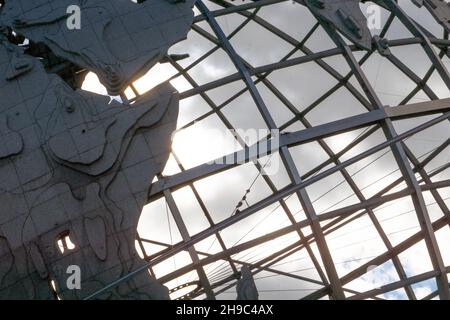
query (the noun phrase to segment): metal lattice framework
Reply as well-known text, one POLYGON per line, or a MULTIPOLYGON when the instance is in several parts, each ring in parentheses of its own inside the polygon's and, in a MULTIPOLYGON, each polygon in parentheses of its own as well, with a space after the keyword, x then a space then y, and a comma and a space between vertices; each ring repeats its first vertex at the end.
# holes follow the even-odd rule
MULTIPOLYGON (((239 103, 240 112, 258 110, 266 129, 280 129, 280 148, 273 151, 272 160, 277 156, 290 182, 281 186, 268 175, 257 175, 258 182, 269 191, 241 206, 230 216, 218 220, 196 184, 204 179, 226 175, 237 168, 238 164, 200 164, 186 168, 175 147, 172 156, 177 162, 178 173, 160 175, 152 186, 149 203, 163 202, 176 225, 180 238, 179 242, 169 243, 148 237, 142 231, 137 241, 148 263, 146 267, 163 285, 190 274, 190 281, 180 280, 179 286, 168 286, 174 292, 188 287, 194 289, 181 298, 218 298, 236 285, 241 265, 248 265, 257 280, 260 273, 268 277, 283 277, 301 283, 297 298, 316 299, 327 297, 334 299, 379 299, 396 290, 409 299, 449 299, 448 264, 443 257, 445 246, 437 240, 436 233, 449 228, 450 218, 447 195, 450 187, 449 162, 445 157, 449 147, 450 88, 448 27, 440 26, 442 36, 437 36, 413 19, 394 1, 378 1, 387 16, 376 39, 384 39, 381 44, 375 40, 371 49, 367 50, 344 39, 341 34, 319 17, 302 37, 296 37, 294 28, 307 28, 300 23, 288 30, 278 27, 264 14, 279 5, 289 5, 308 11, 303 1, 263 0, 252 2, 234 2, 219 0, 204 1, 198 0, 195 5, 197 13, 188 42, 193 40, 193 34, 209 44, 202 53, 187 62, 169 57, 168 62, 175 71, 168 80, 183 79, 190 87, 181 94, 182 102, 193 98, 201 100, 210 109, 181 125, 177 131, 186 130, 213 117, 219 120, 227 130, 237 129, 224 110, 245 95, 257 109, 239 103), (330 243, 334 236, 349 226, 359 226, 365 220, 375 232, 381 249, 372 257, 353 256, 358 262, 343 272, 330 243), (301 105, 283 93, 283 89, 271 76, 276 72, 297 73, 297 67, 313 64, 335 81, 333 86, 326 88, 309 104, 301 105), (291 49, 280 59, 257 66, 246 60, 233 42, 250 24, 255 25, 288 45, 291 49), (396 105, 386 106, 363 68, 375 55, 414 84, 396 105), (308 189, 337 174, 349 188, 353 202, 319 212, 308 189), (308 119, 310 114, 340 90, 345 90, 364 111, 323 123, 314 123, 308 119), (255 221, 248 218, 266 211, 284 218, 286 223, 279 227, 275 225, 248 240, 230 244, 222 234, 233 227, 252 229, 255 221), (390 154, 395 173, 378 179, 377 190, 368 195, 354 176, 370 164, 379 161, 381 152, 390 154), (399 241, 392 241, 391 234, 402 231, 401 224, 392 232, 387 221, 403 213, 393 209, 383 218, 378 211, 400 201, 408 201, 417 220, 416 227, 399 241), (232 61, 234 72, 203 83, 196 82, 193 70, 218 52, 226 53, 227 64, 232 61), (198 208, 196 214, 207 220, 207 226, 198 232, 189 232, 182 202, 177 201, 176 193, 187 188, 198 208), (380 285, 356 290, 350 284, 386 263, 391 263, 397 277, 380 285), (431 268, 419 273, 409 271, 401 255, 419 243, 425 245, 431 268), (308 170, 301 170, 301 161, 294 151, 297 146, 307 146, 317 144, 326 157, 308 170), (421 75, 396 55, 396 49, 407 46, 419 48, 427 56, 418 64, 429 65, 421 75), (408 141, 433 128, 440 128, 439 144, 420 155, 408 141), (190 261, 168 272, 155 271, 161 263, 169 261, 182 252, 188 252, 190 261), (268 92, 290 113, 289 120, 279 124, 266 98, 268 92), (328 138, 356 131, 356 137, 337 150, 328 138), (332 43, 329 48, 313 49, 307 43, 319 34, 322 38, 326 33, 332 43), (309 262, 309 268, 289 270, 280 267, 286 260, 294 266, 300 252, 309 262), (410 32, 409 36, 389 39, 389 30, 397 22, 410 32), (222 18, 234 16, 240 19, 229 33, 224 32, 222 18), (417 284, 434 280, 431 293, 419 296, 417 284), (213 97, 215 91, 227 89, 227 97, 220 103, 213 97), (349 66, 345 72, 329 60, 340 56, 340 63, 349 66), (207 251, 199 249, 202 242, 209 248, 216 244, 216 250, 207 251), (413 123, 399 133, 397 123, 413 123), (148 245, 156 245, 163 249, 157 252, 149 252, 148 245), (419 93, 423 96, 422 102, 413 102, 419 93), (442 83, 437 93, 435 78, 442 83), (304 270, 315 270, 314 276, 304 270)), ((246 168, 254 167, 261 173, 267 158, 247 159, 246 168)), ((326 183, 319 186, 323 193, 333 192, 333 187, 326 183)), ((237 135, 233 135, 244 150, 250 145, 237 135)), ((142 268, 118 281, 123 281, 146 268, 142 268)), ((337 199, 342 203, 347 195, 341 194, 337 199)), ((140 94, 132 85, 133 97, 140 94)), ((243 199, 254 191, 249 187, 243 199)), ((188 46, 185 42, 178 47, 182 50, 188 46)))

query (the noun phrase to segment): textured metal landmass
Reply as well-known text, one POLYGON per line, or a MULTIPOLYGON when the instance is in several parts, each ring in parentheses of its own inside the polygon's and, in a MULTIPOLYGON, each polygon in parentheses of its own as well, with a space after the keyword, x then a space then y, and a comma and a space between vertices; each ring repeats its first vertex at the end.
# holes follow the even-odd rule
MULTIPOLYGON (((73 88, 55 74, 49 74, 38 58, 25 54, 22 48, 10 42, 7 35, 2 34, 0 40, 0 95, 2 99, 0 113, 0 251, 0 299, 52 299, 57 294, 60 299, 81 299, 143 265, 143 261, 135 250, 136 229, 142 208, 146 203, 152 178, 163 169, 170 152, 171 134, 175 130, 178 112, 178 93, 169 83, 162 84, 141 97, 131 106, 122 104, 103 96, 73 88), (82 277, 81 290, 67 290, 67 270, 70 265, 80 266, 82 277), (74 246, 68 245, 69 238, 74 246)), ((165 55, 170 45, 186 37, 192 18, 192 2, 176 3, 160 0, 154 0, 138 4, 127 1, 81 1, 82 11, 86 17, 80 30, 70 30, 64 27, 66 8, 70 1, 49 1, 7 1, 1 12, 1 24, 35 42, 47 45, 56 56, 97 73, 111 94, 122 92, 131 80, 145 72, 165 55)), ((169 299, 168 289, 156 282, 148 273, 143 273, 103 294, 99 298, 169 299)))
POLYGON ((143 75, 153 66, 165 56, 170 46, 185 38, 193 20, 192 0, 184 2, 171 3, 167 0, 152 0, 137 4, 129 0, 88 0, 80 2, 82 28, 72 30, 67 27, 67 8, 73 4, 74 0, 53 0, 39 1, 39 6, 35 1, 23 0, 7 1, 0 17, 3 25, 9 27, 34 42, 44 44, 57 56, 96 73, 103 85, 107 88, 110 95, 119 95, 134 80, 143 75))

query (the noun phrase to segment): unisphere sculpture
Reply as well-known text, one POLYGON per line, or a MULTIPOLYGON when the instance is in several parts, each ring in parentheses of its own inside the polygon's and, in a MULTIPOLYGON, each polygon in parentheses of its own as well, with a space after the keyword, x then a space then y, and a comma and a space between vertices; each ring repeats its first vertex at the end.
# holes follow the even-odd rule
POLYGON ((0 298, 123 299, 236 299, 235 286, 241 299, 450 299, 449 157, 450 82, 449 63, 450 4, 442 0, 265 0, 257 1, 207 0, 0 0, 0 298), (95 72, 112 99, 80 90, 88 72, 95 72), (66 270, 81 266, 81 289, 70 290, 66 270), (81 11, 81 28, 67 23, 74 11, 66 10, 75 4, 81 11), (135 239, 137 222, 144 204, 139 233, 135 239), (135 240, 145 258, 140 259, 135 252, 135 240), (185 38, 190 28, 189 37, 167 53, 168 48, 185 38), (226 143, 220 144, 214 135, 219 131, 226 143), (147 88, 136 89, 138 77, 147 88), (172 151, 169 139, 176 126, 172 151))

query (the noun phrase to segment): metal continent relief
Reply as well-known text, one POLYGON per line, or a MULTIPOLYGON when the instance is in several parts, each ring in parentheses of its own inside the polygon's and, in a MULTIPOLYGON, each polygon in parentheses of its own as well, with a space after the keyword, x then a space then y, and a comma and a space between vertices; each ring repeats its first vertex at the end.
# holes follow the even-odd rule
POLYGON ((78 30, 71 30, 67 28, 67 8, 74 4, 75 0, 41 0, 37 1, 21 0, 7 1, 1 15, 2 25, 7 26, 16 32, 37 43, 44 44, 57 56, 96 73, 102 83, 107 89, 110 95, 117 95, 123 92, 131 81, 145 74, 148 70, 165 56, 170 46, 185 38, 193 20, 192 0, 181 2, 172 3, 167 0, 155 0, 147 1, 137 4, 129 0, 79 0, 79 7, 82 14, 81 21, 83 26, 78 30))
MULTIPOLYGON (((60 299, 82 299, 145 264, 136 252, 135 243, 137 224, 154 176, 162 171, 169 155, 171 135, 175 129, 178 113, 178 93, 169 83, 163 83, 139 98, 131 105, 122 104, 107 97, 74 88, 56 74, 49 74, 40 58, 25 53, 23 48, 10 41, 11 31, 37 44, 45 44, 55 56, 97 73, 110 94, 120 93, 137 77, 141 75, 162 59, 171 45, 185 38, 193 20, 192 6, 194 1, 172 3, 162 0, 147 1, 139 4, 126 0, 107 1, 91 0, 79 1, 87 22, 80 30, 69 30, 63 27, 65 10, 71 1, 5 1, 0 11, 0 97, 0 226, 0 299, 54 299, 56 294, 60 299), (82 276, 80 290, 68 290, 66 269, 72 265, 80 266, 82 276), (69 239, 73 246, 66 244, 69 239)), ((139 275, 99 296, 100 299, 169 299, 169 291, 146 272, 139 275)))

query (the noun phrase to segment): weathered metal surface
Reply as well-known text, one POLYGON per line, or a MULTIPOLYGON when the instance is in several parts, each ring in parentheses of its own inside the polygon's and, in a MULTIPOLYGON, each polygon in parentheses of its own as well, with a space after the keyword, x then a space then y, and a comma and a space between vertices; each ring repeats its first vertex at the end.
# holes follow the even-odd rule
POLYGON ((312 12, 322 23, 323 27, 330 29, 335 28, 341 32, 353 42, 357 45, 365 49, 370 50, 372 41, 371 40, 372 37, 369 29, 367 25, 367 19, 363 14, 359 6, 360 0, 344 0, 340 1, 332 0, 304 0, 304 2, 312 12))
MULTIPOLYGON (((4 73, 0 83, 1 93, 10 97, 2 101, 1 117, 3 121, 2 139, 14 143, 12 147, 7 144, 3 145, 1 164, 1 194, 0 225, 3 253, 11 258, 0 258, 1 270, 0 298, 50 298, 53 292, 48 285, 49 279, 56 282, 58 295, 62 298, 80 298, 143 264, 134 247, 137 223, 154 175, 162 170, 170 150, 170 135, 175 128, 178 106, 178 99, 174 89, 168 84, 157 87, 130 108, 115 102, 109 103, 109 98, 81 91, 74 91, 58 77, 46 74, 37 59, 32 69, 12 80, 7 80, 4 73), (82 278, 81 290, 66 290, 66 270, 69 265, 81 266, 82 278), (60 253, 57 243, 59 234, 68 235, 76 247, 60 253)), ((147 275, 121 286, 103 297, 119 298, 136 297, 167 298, 167 291, 147 275)), ((10 52, 2 45, 0 51, 2 70, 16 58, 35 60, 22 54, 19 49, 10 52)))
MULTIPOLYGON (((72 88, 58 76, 48 73, 38 58, 25 54, 23 49, 10 41, 8 29, 3 28, 0 39, 0 193, 0 299, 50 299, 56 296, 62 299, 81 299, 144 264, 135 249, 136 230, 142 208, 146 203, 152 179, 163 170, 171 149, 171 134, 175 130, 178 113, 178 92, 168 83, 159 85, 130 105, 123 104, 104 96, 72 88), (72 264, 81 268, 81 289, 69 290, 67 286, 67 271, 72 264), (52 280, 57 290, 52 289, 52 280)), ((99 1, 89 0, 80 2, 86 22, 80 30, 70 30, 64 27, 68 1, 7 1, 1 12, 1 24, 34 41, 46 44, 58 57, 98 73, 111 94, 120 93, 136 77, 142 74, 165 56, 170 45, 186 37, 192 18, 192 2, 175 3, 159 0, 136 4, 129 1, 99 1)), ((168 290, 147 273, 126 282, 104 294, 99 298, 120 299, 169 299, 168 290)))
POLYGON ((57 56, 96 73, 111 95, 118 95, 128 86, 131 81, 142 75, 165 56, 170 46, 185 38, 193 20, 192 1, 172 3, 166 0, 152 0, 137 4, 129 0, 86 0, 82 1, 64 0, 47 0, 41 1, 15 0, 6 2, 0 17, 3 25, 9 27, 34 42, 45 44, 57 56), (67 9, 78 2, 81 14, 81 28, 72 30, 67 27, 69 15, 67 9))
POLYGON ((447 32, 450 32, 450 2, 443 0, 411 0, 415 5, 419 7, 425 6, 435 19, 440 24, 444 27, 447 32))

